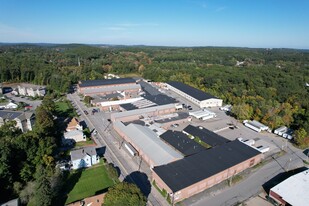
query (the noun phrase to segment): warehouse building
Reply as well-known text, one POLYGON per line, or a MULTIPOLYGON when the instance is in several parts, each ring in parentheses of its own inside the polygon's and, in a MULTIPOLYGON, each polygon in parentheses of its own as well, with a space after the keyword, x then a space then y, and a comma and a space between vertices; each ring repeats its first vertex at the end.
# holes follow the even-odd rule
POLYGON ((230 178, 246 169, 255 165, 261 161, 262 156, 260 152, 237 140, 209 149, 203 150, 195 154, 183 158, 177 161, 164 165, 154 167, 152 177, 158 187, 167 191, 173 203, 175 203, 201 192, 225 180, 230 178))
POLYGON ((118 79, 113 79, 93 80, 88 80, 82 81, 78 84, 77 89, 79 93, 88 96, 101 95, 110 94, 118 92, 134 93, 138 93, 141 89, 140 85, 136 83, 135 79, 129 78, 120 78, 118 79))
POLYGON ((113 126, 116 132, 127 142, 134 147, 140 157, 152 168, 155 166, 167 164, 180 159, 183 158, 183 155, 175 150, 171 147, 164 143, 157 135, 154 131, 145 126, 130 123, 130 124, 126 126, 121 121, 116 121, 113 126))
POLYGON ((117 120, 125 122, 130 121, 137 120, 141 118, 146 118, 155 117, 159 115, 169 114, 174 112, 176 111, 175 104, 166 104, 168 105, 163 105, 145 108, 138 109, 127 111, 116 113, 111 114, 111 121, 115 122, 117 120))
POLYGON ((221 107, 222 105, 223 100, 216 97, 212 95, 195 88, 180 82, 171 81, 171 82, 166 83, 166 87, 171 90, 197 105, 201 108, 212 107, 221 107))
POLYGON ((286 205, 301 206, 308 205, 309 199, 309 169, 306 170, 290 177, 272 188, 270 190, 269 196, 281 205, 286 205))

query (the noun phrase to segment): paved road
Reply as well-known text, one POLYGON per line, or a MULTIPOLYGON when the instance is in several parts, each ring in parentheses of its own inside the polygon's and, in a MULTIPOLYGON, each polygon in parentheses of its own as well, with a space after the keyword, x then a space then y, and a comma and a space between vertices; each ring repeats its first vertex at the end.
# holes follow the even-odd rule
POLYGON ((151 186, 150 182, 147 177, 151 177, 151 172, 148 166, 143 162, 140 165, 140 159, 137 157, 132 158, 123 150, 119 148, 122 142, 120 137, 117 136, 113 131, 110 124, 105 117, 101 112, 91 115, 90 109, 88 108, 81 102, 79 97, 75 94, 68 94, 67 96, 70 101, 72 101, 74 106, 78 109, 80 114, 87 124, 90 130, 95 128, 98 133, 97 138, 94 139, 99 147, 105 146, 106 150, 104 156, 108 161, 113 164, 120 169, 121 173, 119 179, 122 180, 126 179, 135 183, 140 187, 142 191, 147 194, 150 192, 148 196, 148 205, 168 205, 159 192, 151 186), (90 115, 84 115, 84 110, 88 111, 90 115))

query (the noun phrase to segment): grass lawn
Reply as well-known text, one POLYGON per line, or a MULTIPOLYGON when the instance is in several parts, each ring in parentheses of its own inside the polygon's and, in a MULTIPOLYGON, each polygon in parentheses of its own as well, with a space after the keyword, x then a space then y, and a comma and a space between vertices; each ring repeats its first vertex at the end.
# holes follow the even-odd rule
POLYGON ((71 187, 71 191, 69 193, 65 204, 66 204, 80 200, 86 197, 88 197, 92 196, 96 194, 96 192, 101 192, 108 188, 109 187, 114 185, 114 181, 110 179, 108 175, 104 165, 101 163, 91 168, 90 168, 83 170, 73 172, 69 177, 66 184, 69 191, 71 187))
POLYGON ((70 109, 68 104, 69 103, 65 102, 60 101, 62 102, 58 101, 60 102, 55 102, 56 106, 56 110, 61 112, 65 112, 70 109))
POLYGON ((55 102, 56 108, 56 110, 59 116, 60 116, 69 117, 67 116, 72 117, 77 116, 76 112, 70 103, 65 101, 57 101, 59 102, 55 102))
POLYGON ((75 147, 84 147, 90 145, 94 145, 95 144, 93 140, 90 139, 90 140, 79 142, 78 141, 75 145, 75 147))

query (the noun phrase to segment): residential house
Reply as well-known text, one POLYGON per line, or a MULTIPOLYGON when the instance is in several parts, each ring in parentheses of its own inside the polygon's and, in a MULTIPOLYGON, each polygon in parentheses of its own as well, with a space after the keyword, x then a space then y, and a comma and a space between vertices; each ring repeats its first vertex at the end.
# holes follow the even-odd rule
POLYGON ((71 151, 70 153, 72 164, 72 168, 74 169, 78 169, 86 167, 91 167, 91 166, 96 164, 99 163, 99 158, 96 151, 95 147, 87 147, 80 149, 71 151))
POLYGON ((0 104, 0 109, 17 109, 18 107, 18 105, 12 102, 8 102, 10 103, 4 103, 0 104))
POLYGON ((80 123, 77 118, 74 117, 69 123, 66 129, 67 133, 68 132, 75 130, 81 130, 82 132, 83 128, 82 125, 80 123))
POLYGON ((71 145, 77 142, 86 141, 86 135, 83 134, 83 131, 79 130, 71 130, 73 131, 65 132, 63 137, 62 140, 62 144, 67 145, 71 145))
POLYGON ((5 122, 14 120, 15 122, 16 120, 16 127, 20 128, 23 131, 21 132, 31 131, 33 128, 34 123, 35 119, 35 114, 32 112, 11 111, 6 110, 0 110, 0 126, 2 126, 5 122))
POLYGON ((43 86, 28 84, 20 84, 22 85, 18 85, 18 91, 19 95, 26 96, 36 97, 37 96, 45 96, 46 92, 46 88, 43 86))

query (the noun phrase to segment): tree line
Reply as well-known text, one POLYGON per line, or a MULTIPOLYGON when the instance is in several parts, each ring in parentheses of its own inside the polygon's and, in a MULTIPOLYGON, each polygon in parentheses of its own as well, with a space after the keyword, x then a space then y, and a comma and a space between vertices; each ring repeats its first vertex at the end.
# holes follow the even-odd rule
POLYGON ((119 47, 76 45, 53 45, 47 46, 25 45, 9 45, 0 47, 0 82, 29 82, 47 85, 50 91, 59 92, 67 92, 72 84, 76 84, 79 80, 102 79, 106 73, 127 74, 132 74, 156 81, 166 82, 172 80, 180 81, 222 98, 224 102, 234 104, 233 114, 238 120, 249 119, 255 119, 269 126, 273 129, 282 125, 288 126, 294 129, 300 138, 298 144, 309 145, 309 115, 308 111, 309 103, 309 87, 304 86, 309 82, 309 52, 305 50, 281 49, 262 49, 211 47, 179 48, 169 47, 119 47))

